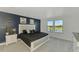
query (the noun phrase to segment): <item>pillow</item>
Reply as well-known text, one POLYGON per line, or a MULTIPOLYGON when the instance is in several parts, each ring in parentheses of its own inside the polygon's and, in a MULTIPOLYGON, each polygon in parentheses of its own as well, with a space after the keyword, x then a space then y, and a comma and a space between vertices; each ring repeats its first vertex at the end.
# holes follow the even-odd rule
POLYGON ((27 34, 27 31, 25 30, 23 30, 23 34, 27 34))
POLYGON ((30 30, 30 34, 36 33, 35 32, 35 30, 30 30))
POLYGON ((32 32, 34 31, 30 30, 30 34, 34 33, 32 32))
POLYGON ((30 33, 30 30, 27 30, 27 33, 30 33))

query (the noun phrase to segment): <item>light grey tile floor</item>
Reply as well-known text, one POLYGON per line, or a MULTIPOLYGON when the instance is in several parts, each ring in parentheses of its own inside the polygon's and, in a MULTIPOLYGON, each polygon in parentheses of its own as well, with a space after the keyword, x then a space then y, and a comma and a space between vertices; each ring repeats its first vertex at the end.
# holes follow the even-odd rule
MULTIPOLYGON (((36 50, 33 52, 72 52, 74 50, 72 49, 73 43, 70 41, 68 41, 60 39, 54 38, 50 38, 50 40, 36 50)), ((23 41, 20 40, 16 43, 14 43, 6 46, 4 45, 5 46, 0 46, 0 52, 29 52, 29 50, 23 41)))
POLYGON ((38 52, 38 51, 41 52, 72 52, 73 50, 73 43, 70 41, 68 41, 60 39, 54 38, 50 38, 50 39, 47 43, 43 45, 35 51, 38 52))
POLYGON ((19 40, 17 43, 13 43, 8 45, 0 46, 0 52, 29 52, 29 50, 23 41, 19 40))

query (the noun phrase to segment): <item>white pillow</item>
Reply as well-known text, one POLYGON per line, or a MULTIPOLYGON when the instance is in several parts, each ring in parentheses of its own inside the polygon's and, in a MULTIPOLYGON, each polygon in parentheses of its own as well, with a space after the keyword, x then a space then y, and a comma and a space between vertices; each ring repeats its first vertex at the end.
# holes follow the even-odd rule
POLYGON ((30 30, 27 30, 27 33, 30 33, 30 30))

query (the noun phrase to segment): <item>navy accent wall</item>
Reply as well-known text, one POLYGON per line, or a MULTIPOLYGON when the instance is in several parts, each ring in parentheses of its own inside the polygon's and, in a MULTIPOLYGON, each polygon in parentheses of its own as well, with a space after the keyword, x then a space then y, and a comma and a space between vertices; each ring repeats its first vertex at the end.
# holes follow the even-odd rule
POLYGON ((35 30, 39 32, 40 32, 40 20, 36 20, 38 19, 34 20, 35 22, 35 30))
MULTIPOLYGON (((2 12, 0 12, 0 43, 7 41, 5 39, 5 31, 6 25, 12 25, 15 29, 16 27, 16 32, 18 35, 19 31, 18 33, 19 27, 18 29, 20 21, 20 17, 24 17, 26 16, 22 16, 8 13, 2 12)), ((26 17, 27 19, 27 23, 28 25, 30 21, 28 20, 30 19, 34 19, 36 27, 35 31, 36 29, 36 31, 40 31, 40 20, 34 18, 26 17)))
POLYGON ((16 28, 16 32, 18 35, 18 28, 19 20, 19 16, 14 15, 12 14, 0 12, 0 43, 5 42, 5 31, 6 25, 10 25, 8 26, 12 25, 14 25, 12 26, 16 28), (10 23, 9 24, 9 22, 10 22, 10 23))

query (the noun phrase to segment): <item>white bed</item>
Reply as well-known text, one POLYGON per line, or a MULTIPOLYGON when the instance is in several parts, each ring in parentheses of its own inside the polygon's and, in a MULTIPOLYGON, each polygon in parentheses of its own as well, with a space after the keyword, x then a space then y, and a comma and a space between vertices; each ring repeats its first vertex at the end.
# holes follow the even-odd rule
MULTIPOLYGON (((34 51, 35 50, 42 45, 48 41, 50 39, 48 37, 50 36, 48 35, 46 36, 45 36, 39 39, 32 42, 31 41, 31 45, 30 48, 27 44, 26 46, 31 50, 29 51, 34 51)), ((24 30, 28 30, 28 31, 32 29, 35 29, 35 25, 21 25, 20 23, 19 28, 19 33, 21 33, 23 29, 24 30)))

